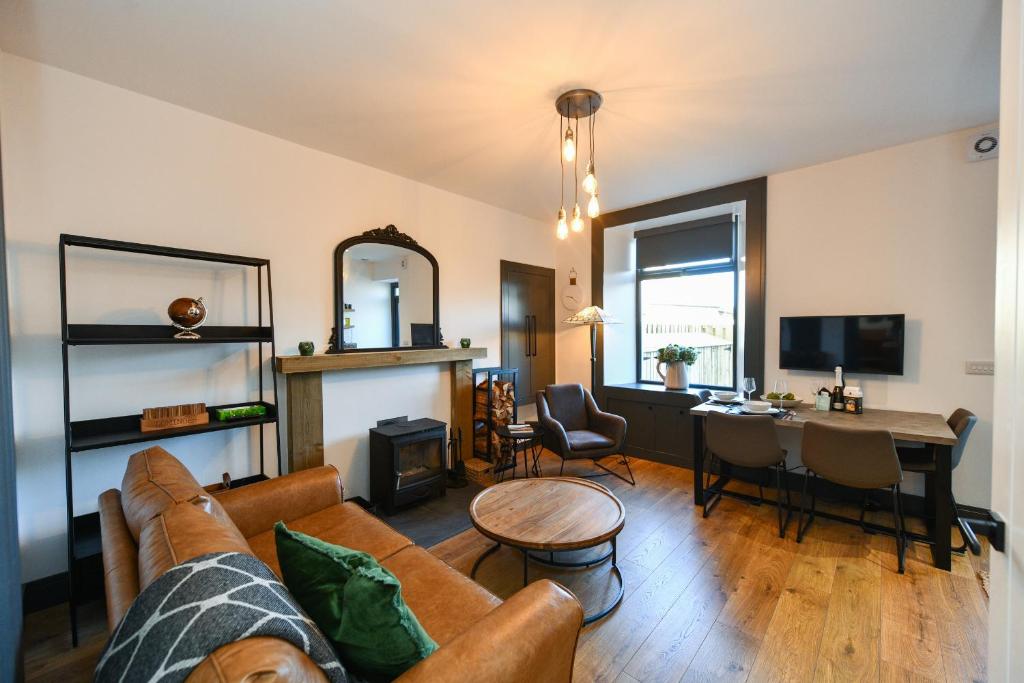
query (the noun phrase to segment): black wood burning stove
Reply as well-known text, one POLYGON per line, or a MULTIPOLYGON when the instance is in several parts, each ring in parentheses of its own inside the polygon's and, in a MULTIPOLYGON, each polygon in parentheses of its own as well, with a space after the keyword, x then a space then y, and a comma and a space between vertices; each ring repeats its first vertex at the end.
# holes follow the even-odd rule
POLYGON ((446 423, 425 417, 424 419, 395 421, 370 429, 370 455, 371 493, 372 503, 382 507, 386 513, 391 514, 399 507, 437 496, 445 496, 446 484, 446 423))

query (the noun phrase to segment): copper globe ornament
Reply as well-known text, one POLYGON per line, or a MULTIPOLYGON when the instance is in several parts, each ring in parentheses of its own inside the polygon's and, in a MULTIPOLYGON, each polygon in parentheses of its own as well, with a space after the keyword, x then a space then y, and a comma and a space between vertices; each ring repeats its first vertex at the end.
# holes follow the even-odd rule
POLYGON ((181 331, 173 336, 177 339, 188 339, 193 340, 202 338, 194 330, 201 326, 205 321, 207 312, 202 296, 196 299, 185 297, 176 299, 169 304, 167 312, 173 326, 181 331))

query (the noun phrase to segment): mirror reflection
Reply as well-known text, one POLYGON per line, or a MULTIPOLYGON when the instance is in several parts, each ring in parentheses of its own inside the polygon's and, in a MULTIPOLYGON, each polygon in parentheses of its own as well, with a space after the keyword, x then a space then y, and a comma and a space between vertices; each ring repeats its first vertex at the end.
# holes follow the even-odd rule
POLYGON ((343 279, 344 315, 342 329, 342 339, 345 349, 364 349, 436 345, 434 334, 433 266, 424 255, 403 247, 378 243, 360 243, 347 248, 343 255, 343 279))

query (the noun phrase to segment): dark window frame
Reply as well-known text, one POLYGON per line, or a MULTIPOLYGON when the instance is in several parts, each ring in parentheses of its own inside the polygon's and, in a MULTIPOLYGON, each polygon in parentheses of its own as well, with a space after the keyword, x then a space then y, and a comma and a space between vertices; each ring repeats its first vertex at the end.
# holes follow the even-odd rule
POLYGON ((655 380, 646 380, 642 378, 642 329, 641 282, 647 280, 686 276, 702 275, 729 272, 733 273, 733 307, 734 323, 732 339, 732 359, 731 386, 724 386, 696 383, 690 383, 691 388, 730 389, 738 387, 738 316, 739 263, 738 244, 738 228, 735 216, 733 216, 732 227, 732 253, 728 262, 693 266, 687 267, 683 264, 676 268, 667 268, 653 271, 637 268, 635 276, 635 305, 636 323, 635 327, 636 363, 636 382, 640 384, 649 384, 656 385, 662 383, 655 380))
MULTIPOLYGON (((606 213, 592 220, 591 243, 591 298, 594 305, 604 306, 604 230, 622 225, 743 201, 745 205, 744 258, 744 375, 754 377, 759 387, 764 386, 766 246, 767 177, 761 177, 606 213)), ((604 328, 598 325, 598 338, 596 372, 600 400, 604 399, 604 328)))

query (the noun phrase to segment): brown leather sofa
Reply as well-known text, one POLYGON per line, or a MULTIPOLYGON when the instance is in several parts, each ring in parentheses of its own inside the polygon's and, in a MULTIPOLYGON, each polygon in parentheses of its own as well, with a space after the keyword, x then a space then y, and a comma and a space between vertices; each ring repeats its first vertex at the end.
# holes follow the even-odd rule
MULTIPOLYGON (((108 622, 112 632, 139 592, 176 564, 213 551, 251 552, 279 573, 273 527, 281 519, 293 529, 372 554, 401 580, 404 598, 440 649, 398 678, 400 682, 493 681, 569 682, 583 613, 574 595, 547 579, 534 582, 504 602, 356 505, 344 502, 341 479, 333 466, 311 469, 212 495, 202 488, 179 461, 158 446, 132 455, 120 488, 104 492, 99 499, 108 622)), ((321 672, 303 652, 285 641, 272 638, 252 638, 220 647, 191 673, 189 682, 266 681, 326 681, 321 672)))

